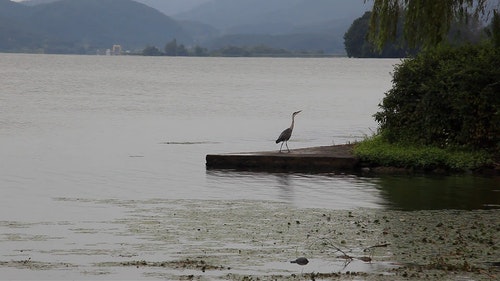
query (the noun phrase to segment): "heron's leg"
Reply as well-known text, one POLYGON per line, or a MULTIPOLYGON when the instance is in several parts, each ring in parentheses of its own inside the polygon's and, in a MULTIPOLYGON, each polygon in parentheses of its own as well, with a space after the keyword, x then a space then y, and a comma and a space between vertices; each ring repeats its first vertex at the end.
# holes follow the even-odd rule
POLYGON ((290 152, 289 147, 288 149, 287 140, 285 143, 286 145, 286 149, 287 147, 288 152, 290 152))
POLYGON ((284 142, 282 142, 280 148, 279 152, 283 151, 282 150, 282 147, 284 142))

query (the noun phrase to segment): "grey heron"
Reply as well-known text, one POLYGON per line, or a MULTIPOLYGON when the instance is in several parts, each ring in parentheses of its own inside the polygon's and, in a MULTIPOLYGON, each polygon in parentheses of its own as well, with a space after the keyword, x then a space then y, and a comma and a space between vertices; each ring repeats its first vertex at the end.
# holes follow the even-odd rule
POLYGON ((276 143, 282 142, 280 147, 280 151, 281 153, 283 144, 284 142, 289 153, 290 151, 287 144, 287 143, 290 138, 291 137, 294 125, 294 119, 297 114, 301 112, 301 110, 297 111, 292 114, 292 122, 290 127, 286 129, 281 133, 276 141, 276 143))

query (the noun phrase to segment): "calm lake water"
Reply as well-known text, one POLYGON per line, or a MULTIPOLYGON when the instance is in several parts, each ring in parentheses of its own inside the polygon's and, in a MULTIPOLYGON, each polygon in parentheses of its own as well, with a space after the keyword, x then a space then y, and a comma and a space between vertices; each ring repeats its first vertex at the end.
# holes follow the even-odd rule
MULTIPOLYGON (((157 217, 168 233, 171 223, 185 228, 177 236, 192 235, 203 216, 198 217, 197 209, 217 211, 222 206, 244 205, 235 214, 243 220, 252 219, 250 201, 272 215, 275 208, 284 214, 290 210, 318 208, 333 210, 352 210, 360 208, 417 210, 422 209, 479 209, 500 207, 499 179, 467 176, 435 177, 363 177, 339 174, 255 173, 205 169, 206 154, 280 149, 274 141, 282 130, 290 125, 292 111, 300 110, 290 147, 295 148, 351 142, 372 134, 377 126, 372 117, 385 93, 391 86, 391 72, 399 60, 328 58, 315 59, 225 58, 166 58, 0 54, 0 277, 11 279, 70 279, 145 278, 149 272, 140 273, 127 269, 117 270, 104 267, 97 262, 140 260, 170 260, 175 252, 187 248, 186 254, 196 254, 194 240, 175 240, 173 248, 158 252, 157 246, 165 247, 165 237, 155 238, 157 231, 149 221, 157 217), (175 213, 184 209, 194 213, 186 222, 176 220, 175 213)), ((290 268, 286 258, 278 267, 290 268)), ((337 271, 346 270, 340 261, 337 271)), ((326 263, 324 270, 331 271, 331 264, 326 263)), ((222 242, 221 250, 229 247, 222 242)), ((260 272, 254 268, 247 272, 260 272)))
POLYGON ((1 219, 44 217, 55 212, 54 198, 180 199, 271 200, 286 202, 294 206, 345 209, 362 207, 415 209, 456 208, 473 209, 499 205, 499 180, 465 176, 443 177, 393 177, 367 178, 348 175, 269 174, 205 170, 205 154, 246 151, 273 150, 280 148, 274 142, 281 130, 289 126, 292 111, 303 110, 296 118, 296 125, 290 146, 294 148, 345 143, 361 139, 375 131, 377 125, 372 117, 385 93, 391 86, 391 72, 399 60, 328 58, 315 59, 225 58, 169 58, 35 55, 1 54, 0 131, 0 182, 3 194, 0 199, 1 219))

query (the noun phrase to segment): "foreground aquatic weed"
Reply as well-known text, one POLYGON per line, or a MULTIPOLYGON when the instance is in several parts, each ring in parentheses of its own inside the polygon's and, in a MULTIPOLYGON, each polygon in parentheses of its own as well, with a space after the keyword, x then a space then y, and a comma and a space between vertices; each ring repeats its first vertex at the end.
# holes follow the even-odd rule
POLYGON ((104 267, 111 266, 122 266, 126 267, 130 266, 139 268, 140 267, 161 267, 177 269, 191 269, 200 270, 204 272, 208 270, 230 270, 231 268, 220 265, 220 266, 213 265, 208 263, 202 259, 192 259, 186 258, 186 259, 174 261, 166 261, 152 262, 143 260, 137 261, 113 262, 106 262, 95 264, 98 266, 104 267))
POLYGON ((11 267, 20 269, 41 270, 45 270, 63 268, 77 267, 76 265, 68 263, 56 263, 36 261, 32 260, 30 256, 26 259, 21 260, 5 261, 0 261, 0 267, 11 267))

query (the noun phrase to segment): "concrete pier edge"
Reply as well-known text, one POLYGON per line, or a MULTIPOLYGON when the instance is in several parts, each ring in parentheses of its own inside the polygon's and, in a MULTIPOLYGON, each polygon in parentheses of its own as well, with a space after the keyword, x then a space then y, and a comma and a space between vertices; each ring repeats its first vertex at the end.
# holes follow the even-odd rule
POLYGON ((206 165, 207 169, 225 169, 246 170, 267 171, 271 172, 276 171, 292 171, 315 172, 355 172, 360 171, 360 161, 352 152, 353 144, 345 144, 343 145, 322 146, 305 148, 293 149, 289 152, 285 150, 283 152, 275 151, 248 152, 217 154, 210 154, 206 155, 206 165))

